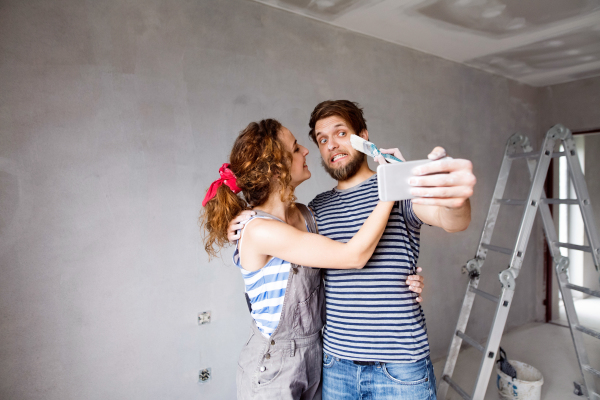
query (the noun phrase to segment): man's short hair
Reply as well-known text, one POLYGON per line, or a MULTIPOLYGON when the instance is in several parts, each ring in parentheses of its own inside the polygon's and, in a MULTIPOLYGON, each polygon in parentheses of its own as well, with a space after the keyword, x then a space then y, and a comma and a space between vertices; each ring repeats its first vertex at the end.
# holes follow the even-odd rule
POLYGON ((347 100, 327 100, 318 104, 312 112, 309 124, 310 130, 309 135, 313 142, 318 145, 316 138, 315 125, 319 120, 333 116, 338 116, 345 120, 352 128, 356 134, 358 134, 367 129, 366 121, 363 115, 363 111, 360 107, 358 103, 347 100))

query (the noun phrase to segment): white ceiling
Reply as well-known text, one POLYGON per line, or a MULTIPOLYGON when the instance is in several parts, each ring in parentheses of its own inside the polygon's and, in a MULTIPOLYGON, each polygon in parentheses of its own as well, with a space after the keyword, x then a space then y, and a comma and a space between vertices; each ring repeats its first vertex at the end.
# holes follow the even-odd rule
POLYGON ((600 75, 600 0, 254 0, 259 2, 404 46, 508 77, 535 86, 545 86, 600 75))

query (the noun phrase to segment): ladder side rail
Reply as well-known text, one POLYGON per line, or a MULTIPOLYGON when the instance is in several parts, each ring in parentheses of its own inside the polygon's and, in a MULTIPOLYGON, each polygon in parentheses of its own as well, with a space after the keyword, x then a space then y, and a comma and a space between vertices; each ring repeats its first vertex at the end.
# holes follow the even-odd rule
POLYGON ((509 139, 506 146, 505 153, 498 176, 497 180, 488 211, 480 239, 477 252, 476 257, 482 260, 485 260, 487 253, 487 249, 483 248, 481 244, 490 244, 490 243, 496 223, 500 207, 500 204, 494 201, 503 197, 510 172, 512 164, 512 159, 509 157, 516 152, 518 145, 524 141, 528 141, 527 138, 517 134, 513 134, 509 139))
MULTIPOLYGON (((543 187, 557 137, 557 132, 552 127, 546 135, 535 168, 531 185, 522 217, 518 235, 508 268, 499 274, 499 278, 502 285, 502 294, 495 313, 493 322, 477 376, 473 393, 473 399, 483 399, 495 363, 495 359, 502 336, 514 294, 516 284, 515 280, 519 274, 537 211, 543 191, 543 187)), ((529 168, 534 164, 528 163, 529 168)))
POLYGON ((496 361, 496 357, 498 349, 502 336, 514 294, 515 285, 513 280, 511 287, 504 287, 495 313, 494 318, 490 332, 481 361, 476 380, 474 386, 472 398, 475 400, 480 400, 484 399, 490 377, 496 361))
POLYGON ((585 368, 590 366, 584 342, 582 333, 577 329, 579 322, 571 291, 566 285, 569 283, 567 273, 569 262, 568 257, 561 257, 556 264, 556 273, 569 325, 570 330, 574 345, 584 384, 586 388, 588 398, 592 398, 591 394, 595 393, 595 384, 594 377, 591 376, 585 368))
POLYGON ((555 126, 548 131, 545 139, 536 166, 532 184, 527 199, 525 208, 519 229, 519 233, 516 242, 514 251, 510 261, 509 268, 501 273, 501 282, 502 276, 506 272, 511 274, 513 279, 518 277, 521 268, 531 231, 543 191, 543 187, 554 148, 557 138, 557 134, 555 126))
POLYGON ((480 278, 476 278, 470 280, 464 297, 456 327, 453 332, 453 336, 448 353, 442 374, 437 390, 437 397, 441 400, 447 399, 446 398, 449 387, 449 383, 442 378, 447 377, 452 378, 463 340, 455 333, 458 331, 464 332, 466 328, 470 315, 476 294, 470 291, 471 287, 477 287, 480 278))
MULTIPOLYGON (((479 242, 475 260, 469 261, 477 271, 476 275, 471 273, 457 322, 449 348, 448 355, 444 367, 442 377, 446 376, 452 377, 463 340, 455 333, 458 331, 465 332, 468 322, 476 294, 470 290, 472 288, 477 289, 479 281, 479 271, 487 255, 487 249, 481 245, 490 242, 499 212, 500 204, 493 200, 501 198, 504 193, 511 168, 512 162, 510 155, 514 154, 518 148, 524 142, 529 143, 527 138, 517 134, 513 134, 507 141, 505 152, 486 219, 479 242)), ((444 379, 440 379, 437 390, 437 396, 442 400, 446 398, 448 390, 450 386, 444 379)))
POLYGON ((596 270, 599 271, 600 265, 600 240, 595 222, 592 206, 584 175, 579 160, 576 149, 575 142, 570 131, 567 129, 568 133, 565 139, 563 139, 563 146, 565 150, 568 166, 569 174, 571 178, 579 204, 582 218, 583 219, 587 238, 592 251, 591 251, 596 270))

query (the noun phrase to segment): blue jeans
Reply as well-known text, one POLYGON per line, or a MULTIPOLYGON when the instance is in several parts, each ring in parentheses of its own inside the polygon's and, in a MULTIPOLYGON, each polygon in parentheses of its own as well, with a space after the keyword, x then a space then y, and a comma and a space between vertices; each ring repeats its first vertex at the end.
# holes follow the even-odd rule
POLYGON ((352 361, 336 358, 324 352, 323 359, 322 400, 386 400, 390 399, 399 400, 436 400, 436 382, 432 364, 428 356, 418 361, 410 363, 389 363, 377 362, 373 365, 357 365, 352 361))

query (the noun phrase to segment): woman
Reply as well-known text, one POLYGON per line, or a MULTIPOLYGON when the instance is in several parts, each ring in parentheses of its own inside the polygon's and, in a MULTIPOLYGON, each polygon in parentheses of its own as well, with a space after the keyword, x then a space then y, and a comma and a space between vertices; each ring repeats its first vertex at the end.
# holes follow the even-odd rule
POLYGON ((253 319, 251 336, 243 349, 238 362, 237 383, 237 399, 307 399, 320 398, 320 385, 322 354, 321 330, 324 322, 324 293, 319 268, 362 268, 371 256, 386 226, 394 202, 380 202, 356 235, 347 243, 337 242, 316 234, 314 218, 306 206, 295 203, 294 189, 311 176, 306 163, 307 149, 297 143, 292 133, 275 120, 267 119, 249 125, 241 132, 232 149, 229 163, 220 167, 221 179, 211 185, 203 202, 204 210, 201 220, 207 234, 204 239, 206 252, 213 257, 227 242, 227 228, 231 221, 242 211, 252 207, 255 212, 241 232, 234 255, 234 262, 240 268, 245 282, 247 298, 253 319), (243 191, 244 199, 237 196, 238 191, 243 191))

